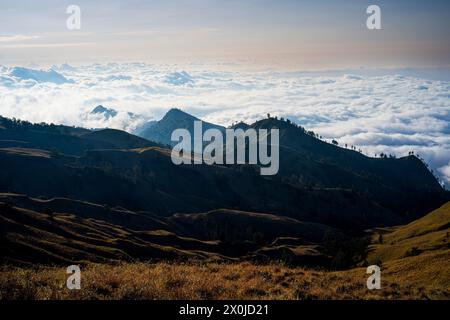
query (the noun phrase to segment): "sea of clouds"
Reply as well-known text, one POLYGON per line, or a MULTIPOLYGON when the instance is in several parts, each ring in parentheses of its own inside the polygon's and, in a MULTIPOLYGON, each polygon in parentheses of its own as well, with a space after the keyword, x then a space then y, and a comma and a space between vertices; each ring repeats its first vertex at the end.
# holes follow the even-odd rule
POLYGON ((111 63, 75 67, 68 65, 54 67, 49 72, 36 69, 0 66, 0 115, 31 121, 72 125, 90 128, 112 127, 134 132, 147 122, 160 119, 170 108, 177 107, 207 121, 227 126, 239 121, 251 122, 266 117, 267 113, 288 118, 321 135, 327 140, 336 139, 340 144, 354 145, 370 156, 383 152, 402 156, 413 150, 427 161, 441 178, 450 186, 450 82, 395 74, 360 75, 340 73, 316 73, 261 71, 245 71, 241 69, 226 68, 222 65, 155 65, 140 63, 111 63), (91 112, 98 104, 118 112, 113 117, 91 112))

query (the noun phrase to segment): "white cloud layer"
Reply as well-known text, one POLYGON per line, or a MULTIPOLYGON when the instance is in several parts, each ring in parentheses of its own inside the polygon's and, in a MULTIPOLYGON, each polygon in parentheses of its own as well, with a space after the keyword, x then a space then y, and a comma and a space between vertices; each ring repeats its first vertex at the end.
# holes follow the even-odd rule
POLYGON ((110 127, 132 131, 147 121, 158 119, 170 108, 178 107, 210 122, 228 126, 233 122, 244 121, 251 122, 265 117, 267 113, 287 117, 329 139, 335 138, 342 144, 355 145, 369 155, 382 152, 403 156, 412 150, 421 155, 446 182, 450 185, 450 81, 428 80, 410 76, 392 75, 362 75, 338 74, 284 73, 269 71, 225 71, 222 65, 155 65, 135 63, 130 64, 96 64, 74 68, 66 64, 56 69, 57 73, 68 79, 67 83, 52 81, 46 76, 59 76, 53 73, 37 73, 47 77, 21 77, 10 68, 0 66, 0 115, 38 122, 52 122, 91 128, 110 127), (104 117, 100 114, 89 114, 99 104, 119 112, 113 117, 104 117))

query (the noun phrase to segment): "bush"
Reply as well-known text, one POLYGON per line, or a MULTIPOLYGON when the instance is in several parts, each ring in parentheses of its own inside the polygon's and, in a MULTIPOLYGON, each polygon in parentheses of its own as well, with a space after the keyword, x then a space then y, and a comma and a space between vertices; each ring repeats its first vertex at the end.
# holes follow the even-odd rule
POLYGON ((412 256, 416 256, 420 254, 421 252, 421 250, 416 247, 413 247, 407 251, 405 256, 408 257, 412 256))

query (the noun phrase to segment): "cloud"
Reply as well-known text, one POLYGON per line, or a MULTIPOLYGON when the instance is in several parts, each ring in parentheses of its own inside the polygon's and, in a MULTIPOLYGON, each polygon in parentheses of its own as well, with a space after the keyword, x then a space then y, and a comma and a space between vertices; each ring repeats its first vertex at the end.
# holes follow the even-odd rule
POLYGON ((178 107, 208 121, 227 126, 236 121, 252 122, 265 117, 267 113, 288 118, 321 135, 327 140, 336 139, 342 145, 354 145, 368 155, 384 152, 403 156, 412 150, 421 155, 442 178, 450 183, 449 165, 450 161, 450 82, 445 80, 430 80, 404 75, 375 73, 371 75, 344 72, 322 73, 315 74, 298 72, 250 71, 235 67, 215 64, 155 65, 140 63, 112 63, 81 66, 63 66, 55 69, 61 76, 74 81, 59 83, 38 81, 32 77, 10 75, 10 68, 0 67, 0 115, 19 118, 35 122, 54 122, 91 128, 110 127, 133 131, 147 121, 161 118, 169 108, 178 107), (118 111, 115 117, 87 116, 99 104, 118 111))
POLYGON ((444 177, 446 183, 449 184, 450 184, 450 162, 445 166, 443 166, 438 169, 438 170, 444 177))
POLYGON ((25 35, 10 35, 8 36, 0 36, 0 42, 11 42, 24 41, 37 39, 41 38, 41 36, 25 35))

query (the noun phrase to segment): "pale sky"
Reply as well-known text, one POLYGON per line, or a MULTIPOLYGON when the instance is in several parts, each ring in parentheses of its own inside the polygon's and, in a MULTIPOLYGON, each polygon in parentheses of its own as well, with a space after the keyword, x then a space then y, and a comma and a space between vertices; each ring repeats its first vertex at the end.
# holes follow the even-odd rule
POLYGON ((133 61, 178 63, 191 62, 239 62, 308 69, 319 69, 361 67, 431 67, 450 65, 450 1, 392 0, 388 1, 362 0, 337 1, 297 0, 176 0, 172 1, 162 0, 145 1, 141 0, 106 0, 93 1, 79 0, 1 0, 0 5, 0 65, 36 63, 41 64, 109 62, 133 61), (366 7, 374 3, 381 7, 382 30, 367 30, 366 25, 366 7), (72 3, 81 7, 81 31, 71 31, 66 28, 66 7, 72 3))

